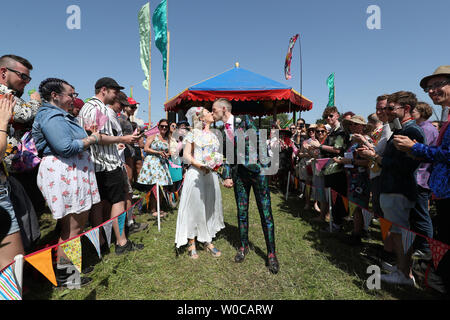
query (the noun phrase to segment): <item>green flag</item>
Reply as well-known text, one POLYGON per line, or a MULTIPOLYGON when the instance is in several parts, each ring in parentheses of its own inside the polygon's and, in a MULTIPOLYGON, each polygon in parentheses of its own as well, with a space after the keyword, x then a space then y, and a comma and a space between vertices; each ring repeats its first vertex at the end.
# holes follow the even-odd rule
POLYGON ((293 123, 293 118, 292 118, 286 122, 282 127, 284 129, 285 129, 293 123))
POLYGON ((335 104, 335 92, 334 77, 334 73, 331 73, 327 80, 327 84, 329 91, 329 100, 327 106, 334 106, 335 104))
POLYGON ((155 34, 155 45, 160 51, 162 55, 163 59, 163 73, 166 80, 167 60, 167 44, 168 40, 167 33, 167 0, 162 0, 161 2, 155 10, 152 18, 153 22, 153 26, 155 34))
POLYGON ((146 78, 142 84, 145 89, 149 91, 149 82, 150 72, 149 68, 150 62, 150 49, 151 29, 150 12, 149 3, 147 2, 140 10, 138 14, 138 18, 140 39, 140 56, 141 66, 144 72, 146 78))

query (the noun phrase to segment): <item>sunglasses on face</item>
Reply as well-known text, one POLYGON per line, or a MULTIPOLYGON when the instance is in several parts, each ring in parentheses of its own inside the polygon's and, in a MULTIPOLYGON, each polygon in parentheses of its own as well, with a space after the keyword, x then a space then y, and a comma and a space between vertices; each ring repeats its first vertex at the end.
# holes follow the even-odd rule
POLYGON ((327 131, 324 130, 316 130, 316 133, 323 134, 327 131))
POLYGON ((33 79, 31 77, 26 74, 16 70, 8 68, 5 68, 8 70, 17 74, 23 81, 29 82, 33 79))
POLYGON ((324 119, 331 119, 335 116, 332 114, 330 114, 326 116, 325 115, 324 119))
POLYGON ((77 93, 66 94, 64 93, 58 93, 58 95, 64 95, 68 96, 73 99, 77 98, 79 94, 77 93))
POLYGON ((168 129, 169 126, 167 125, 159 125, 160 128, 164 129, 168 129))
POLYGON ((392 111, 397 109, 404 108, 404 106, 394 106, 396 107, 391 106, 387 106, 383 108, 383 110, 387 110, 392 111))
POLYGON ((304 128, 306 126, 304 124, 300 124, 296 127, 300 128, 304 128))
POLYGON ((291 127, 290 130, 295 130, 297 128, 295 127, 291 127))
POLYGON ((436 82, 431 85, 424 88, 424 92, 428 93, 430 90, 434 90, 438 88, 440 88, 446 85, 450 84, 450 80, 443 80, 445 81, 436 82))

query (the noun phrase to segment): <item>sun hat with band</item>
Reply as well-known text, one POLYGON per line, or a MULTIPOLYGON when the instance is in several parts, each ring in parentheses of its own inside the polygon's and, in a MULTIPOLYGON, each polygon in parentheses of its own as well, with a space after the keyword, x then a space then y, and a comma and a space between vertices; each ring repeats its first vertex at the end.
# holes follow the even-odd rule
POLYGON ((443 65, 441 66, 440 66, 435 70, 433 74, 425 77, 420 81, 420 85, 424 90, 427 85, 428 81, 428 80, 434 77, 439 76, 448 76, 450 79, 450 65, 443 65))
POLYGON ((367 125, 366 121, 365 120, 362 116, 356 115, 354 115, 350 118, 352 119, 344 119, 343 122, 349 124, 350 122, 363 125, 367 125))

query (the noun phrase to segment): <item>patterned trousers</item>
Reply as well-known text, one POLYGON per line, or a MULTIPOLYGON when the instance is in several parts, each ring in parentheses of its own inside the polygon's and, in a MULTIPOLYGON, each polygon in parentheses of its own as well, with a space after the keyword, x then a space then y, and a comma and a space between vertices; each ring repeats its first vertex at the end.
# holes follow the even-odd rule
POLYGON ((253 186, 253 189, 260 216, 263 231, 266 243, 268 254, 275 253, 275 246, 274 223, 272 214, 270 192, 268 181, 268 177, 258 174, 253 173, 240 166, 239 165, 233 177, 235 198, 236 200, 238 220, 238 224, 240 235, 241 246, 244 247, 248 246, 248 214, 250 190, 253 186))

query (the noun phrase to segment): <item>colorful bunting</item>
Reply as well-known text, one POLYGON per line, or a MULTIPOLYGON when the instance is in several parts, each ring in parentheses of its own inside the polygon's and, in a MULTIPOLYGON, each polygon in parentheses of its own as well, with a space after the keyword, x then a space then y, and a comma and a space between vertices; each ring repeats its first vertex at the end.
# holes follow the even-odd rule
POLYGON ((299 34, 297 34, 290 38, 288 52, 286 56, 284 69, 285 73, 285 77, 287 81, 288 80, 292 78, 290 70, 292 57, 293 48, 299 36, 299 34))
POLYGON ((40 272, 55 286, 57 285, 55 274, 53 269, 51 252, 51 248, 37 253, 30 256, 25 256, 24 259, 40 272))
POLYGON ((350 201, 349 202, 349 209, 350 207, 349 215, 352 216, 352 215, 354 212, 354 211, 357 207, 358 206, 354 203, 350 201))
POLYGON ((92 243, 94 246, 98 254, 99 258, 101 258, 100 244, 99 239, 99 228, 95 228, 85 233, 85 234, 92 243))
POLYGON ((349 211, 349 201, 347 197, 343 197, 342 195, 342 200, 345 208, 348 213, 349 211))
POLYGON ((381 218, 379 218, 382 235, 383 240, 385 240, 390 229, 393 223, 385 219, 380 217, 381 218))
POLYGON ((332 159, 329 158, 323 158, 319 159, 315 159, 316 170, 319 171, 321 171, 326 164, 332 159))
POLYGON ((128 212, 125 212, 119 215, 117 220, 118 222, 120 235, 122 235, 122 234, 125 224, 127 213, 128 212))
POLYGON ((104 224, 103 225, 104 230, 106 235, 108 246, 108 248, 111 244, 111 239, 112 227, 113 221, 110 221, 104 224))
POLYGON ((401 230, 402 234, 402 241, 404 252, 405 256, 414 241, 416 235, 415 233, 408 230, 402 228, 401 230))
POLYGON ((3 270, 0 274, 0 300, 22 300, 17 284, 15 276, 13 270, 13 265, 10 265, 10 266, 3 270))
POLYGON ((448 250, 449 246, 439 241, 432 239, 427 238, 431 250, 433 263, 435 268, 436 270, 441 260, 448 250))
POLYGON ((72 262, 79 272, 81 273, 82 256, 81 255, 81 244, 80 237, 77 237, 70 241, 64 243, 60 245, 66 255, 72 262))
POLYGON ((362 213, 364 222, 364 229, 367 230, 368 230, 370 223, 373 218, 373 214, 369 211, 365 209, 362 209, 362 213))

